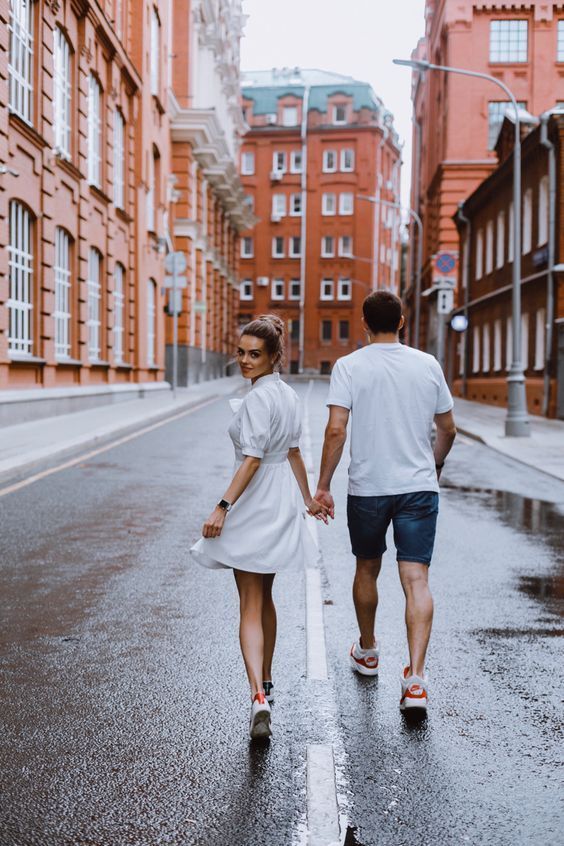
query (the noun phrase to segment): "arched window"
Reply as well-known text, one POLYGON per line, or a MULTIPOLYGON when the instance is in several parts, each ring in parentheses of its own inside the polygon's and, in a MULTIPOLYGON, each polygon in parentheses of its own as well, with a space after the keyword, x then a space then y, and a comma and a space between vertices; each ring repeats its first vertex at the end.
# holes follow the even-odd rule
POLYGON ((18 201, 11 201, 9 208, 9 244, 8 248, 10 281, 8 302, 9 324, 8 347, 10 354, 30 356, 33 352, 34 273, 33 268, 34 253, 33 244, 33 222, 29 210, 18 201))
POLYGON ((69 43, 60 28, 56 27, 54 31, 54 122, 55 150, 65 158, 70 159, 71 155, 71 93, 72 89, 71 70, 71 51, 69 43))
POLYGON ((102 257, 100 252, 92 246, 89 251, 87 289, 87 296, 88 314, 87 318, 88 338, 88 356, 90 361, 99 361, 101 357, 101 300, 102 296, 101 281, 101 269, 102 257))
POLYGON ((156 283, 153 279, 149 279, 147 286, 147 362, 149 367, 154 367, 156 364, 156 283))
POLYGON ((124 291, 125 269, 122 264, 118 262, 115 266, 114 275, 113 308, 113 340, 114 362, 116 365, 123 364, 124 360, 124 337, 125 295, 124 291))
POLYGON ((57 227, 55 231, 55 262, 54 266, 55 288, 55 310, 53 315, 55 324, 55 357, 59 360, 64 360, 71 357, 71 265, 70 261, 71 241, 69 234, 62 227, 57 227))
POLYGON ((31 0, 11 0, 9 28, 10 36, 10 46, 8 70, 9 74, 9 109, 30 124, 32 120, 33 69, 33 5, 31 0))
POLYGON ((113 151, 114 161, 113 179, 114 195, 114 203, 117 208, 124 209, 125 201, 125 139, 125 122, 122 114, 119 109, 115 109, 114 114, 114 147, 113 151))
POLYGON ((100 85, 95 76, 91 73, 89 79, 88 114, 88 182, 93 185, 101 188, 102 139, 102 116, 101 112, 102 92, 100 85))

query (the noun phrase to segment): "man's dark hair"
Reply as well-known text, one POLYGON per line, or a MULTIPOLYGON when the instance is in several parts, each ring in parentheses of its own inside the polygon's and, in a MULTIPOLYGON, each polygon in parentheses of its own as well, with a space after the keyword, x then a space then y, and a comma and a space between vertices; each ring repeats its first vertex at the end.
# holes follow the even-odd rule
POLYGON ((365 321, 373 335, 381 333, 394 333, 398 331, 399 326, 402 315, 402 302, 396 295, 389 291, 382 290, 373 292, 366 297, 363 304, 363 314, 365 321))

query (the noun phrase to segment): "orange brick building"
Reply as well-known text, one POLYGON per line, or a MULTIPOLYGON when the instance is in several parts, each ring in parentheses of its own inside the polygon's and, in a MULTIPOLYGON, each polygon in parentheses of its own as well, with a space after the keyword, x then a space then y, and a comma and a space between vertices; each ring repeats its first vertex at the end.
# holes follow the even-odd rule
POLYGON ((241 176, 256 222, 254 228, 242 233, 240 268, 241 283, 240 318, 242 324, 260 312, 276 312, 288 323, 288 368, 293 372, 329 372, 335 360, 366 342, 360 321, 362 300, 374 287, 400 291, 400 214, 392 205, 399 202, 400 174, 400 152, 391 117, 368 84, 338 74, 297 69, 244 73, 242 81, 244 115, 249 127, 241 151, 241 176), (375 198, 383 202, 370 202, 360 196, 375 198))
MULTIPOLYGON (((458 235, 453 221, 457 207, 496 167, 495 144, 506 106, 503 91, 491 82, 438 71, 414 71, 412 89, 414 122, 411 205, 423 217, 424 231, 423 257, 424 265, 423 290, 432 286, 432 256, 442 250, 458 251, 458 235)), ((435 63, 484 72, 504 82, 528 112, 537 115, 564 100, 564 9, 561 3, 551 2, 506 3, 500 0, 486 3, 469 0, 427 0, 425 12, 425 34, 412 55, 435 63)), ((436 301, 432 296, 422 302, 422 346, 432 353, 436 351, 437 324, 436 301)), ((410 312, 414 309, 413 282, 417 235, 411 230, 410 288, 407 296, 410 312)))

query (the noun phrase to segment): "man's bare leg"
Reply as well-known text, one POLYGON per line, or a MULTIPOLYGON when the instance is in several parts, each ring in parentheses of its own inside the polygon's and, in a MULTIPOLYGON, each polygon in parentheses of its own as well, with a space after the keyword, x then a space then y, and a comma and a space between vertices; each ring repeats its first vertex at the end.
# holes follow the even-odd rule
POLYGON ((428 566, 419 562, 399 561, 399 574, 406 601, 405 617, 410 658, 410 674, 424 677, 425 659, 432 626, 433 614, 433 602, 428 583, 428 566))
POLYGON ((360 643, 361 649, 369 649, 374 648, 375 644, 374 630, 375 626, 375 617, 378 603, 377 580, 381 567, 382 557, 375 559, 365 559, 357 558, 356 572, 353 584, 353 599, 361 637, 360 643))

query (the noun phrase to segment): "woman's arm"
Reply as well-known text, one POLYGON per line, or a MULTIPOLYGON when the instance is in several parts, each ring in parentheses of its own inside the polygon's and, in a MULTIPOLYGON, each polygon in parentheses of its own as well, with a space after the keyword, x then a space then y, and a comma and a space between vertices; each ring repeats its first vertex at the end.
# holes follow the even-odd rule
MULTIPOLYGON (((258 469, 262 459, 246 456, 236 472, 227 490, 222 498, 232 505, 238 500, 250 483, 258 469)), ((216 506, 207 521, 205 522, 202 533, 205 538, 209 538, 218 537, 221 533, 227 512, 222 508, 216 506)))
POLYGON ((288 450, 288 460, 302 495, 304 503, 310 514, 317 517, 327 522, 324 508, 316 501, 311 497, 306 468, 299 447, 295 447, 288 450))

